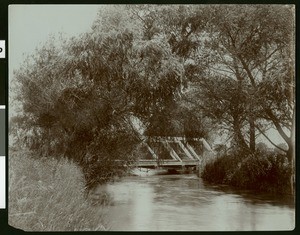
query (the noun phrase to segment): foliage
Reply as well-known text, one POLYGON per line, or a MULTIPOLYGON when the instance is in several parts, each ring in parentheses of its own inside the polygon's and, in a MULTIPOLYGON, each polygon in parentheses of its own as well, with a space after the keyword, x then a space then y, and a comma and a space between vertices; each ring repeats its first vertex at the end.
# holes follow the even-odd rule
MULTIPOLYGON (((105 76, 101 77, 96 76, 98 71, 92 71, 97 67, 86 69, 86 55, 82 55, 82 49, 78 49, 79 46, 74 39, 72 44, 66 44, 64 50, 58 55, 47 51, 48 47, 43 48, 39 51, 32 64, 27 66, 26 69, 18 71, 16 75, 21 90, 18 99, 22 101, 23 107, 23 113, 18 120, 24 120, 21 122, 17 122, 19 128, 24 130, 25 134, 25 144, 32 150, 44 156, 64 156, 74 160, 86 171, 90 168, 89 155, 98 156, 99 159, 98 164, 104 164, 108 155, 118 155, 125 160, 129 156, 126 151, 120 155, 121 147, 128 145, 128 153, 135 140, 131 128, 126 119, 126 110, 121 114, 115 114, 115 110, 119 108, 124 99, 117 99, 116 95, 123 96, 115 89, 108 90, 108 86, 113 86, 105 76), (97 83, 103 83, 103 87, 96 86, 97 83), (96 77, 94 78, 90 77, 90 71, 96 77), (115 144, 115 146, 110 146, 110 144, 115 144), (78 55, 78 50, 81 55, 78 55)), ((98 67, 96 69, 109 70, 110 68, 106 66, 98 67)), ((98 172, 104 178, 107 172, 98 172)), ((88 37, 83 43, 90 42, 88 37)), ((90 177, 86 177, 88 185, 90 177)), ((94 64, 89 64, 90 68, 94 64)))
MULTIPOLYGON (((254 5, 241 8, 236 6, 216 7, 213 11, 216 17, 211 21, 215 31, 209 44, 210 50, 218 53, 211 53, 210 71, 214 74, 222 74, 221 76, 231 78, 238 88, 238 94, 231 93, 232 84, 222 91, 229 92, 229 96, 236 97, 235 101, 238 101, 243 110, 237 109, 230 115, 233 119, 234 132, 251 143, 251 139, 255 138, 255 131, 254 127, 260 126, 269 121, 271 116, 278 133, 282 135, 281 127, 285 126, 287 116, 291 126, 293 118, 293 98, 290 99, 293 93, 290 86, 294 81, 293 75, 289 71, 293 68, 290 49, 293 42, 293 18, 289 16, 290 9, 273 6, 269 6, 259 7, 254 5), (275 84, 280 83, 278 87, 272 86, 264 86, 269 79, 275 84), (248 121, 250 136, 242 129, 248 121), (289 114, 279 117, 276 113, 289 114), (271 96, 274 98, 270 99, 265 96, 271 96), (285 104, 290 100, 290 105, 285 104), (272 107, 270 107, 270 103, 274 103, 272 107), (263 94, 259 92, 264 90, 263 94), (285 82, 281 81, 286 78, 285 82), (272 95, 275 91, 276 95, 272 95), (267 115, 262 116, 263 113, 267 115), (289 95, 283 95, 289 93, 289 95)), ((215 99, 224 100, 220 94, 212 98, 215 99)), ((233 109, 222 109, 227 113, 233 109)), ((225 116, 221 118, 222 123, 227 117, 225 116)), ((293 137, 290 128, 290 136, 293 137)))
POLYGON ((202 174, 202 178, 207 181, 212 183, 232 185, 238 188, 255 190, 263 192, 267 192, 285 194, 290 194, 290 177, 292 173, 288 160, 284 154, 271 151, 259 150, 254 153, 246 155, 238 152, 233 152, 219 157, 214 161, 206 165, 202 174))
POLYGON ((45 156, 64 156, 73 160, 82 167, 89 187, 93 187, 98 183, 122 174, 135 158, 133 154, 141 140, 133 129, 130 117, 138 117, 146 125, 146 132, 150 135, 185 135, 189 137, 207 137, 212 128, 225 129, 232 139, 232 145, 242 151, 255 152, 255 139, 258 132, 264 135, 269 126, 275 128, 288 145, 287 154, 291 163, 294 146, 295 112, 294 89, 294 34, 292 10, 289 6, 262 5, 171 5, 159 6, 151 5, 107 6, 99 15, 92 26, 92 31, 70 39, 61 39, 61 46, 56 45, 55 39, 51 39, 30 58, 15 73, 14 90, 17 95, 16 100, 21 103, 21 112, 11 120, 11 132, 20 136, 19 140, 33 151, 45 156))
POLYGON ((9 219, 8 221, 10 225, 26 231, 78 231, 89 230, 93 231, 100 230, 106 230, 104 223, 104 209, 98 206, 92 206, 90 202, 86 198, 84 189, 85 183, 84 177, 80 169, 71 161, 64 159, 59 160, 51 158, 33 159, 32 156, 33 152, 10 151, 9 166, 10 166, 9 177, 9 202, 8 206, 9 214, 9 219))
POLYGON ((186 98, 192 103, 197 103, 202 112, 219 123, 219 127, 227 129, 232 133, 233 141, 239 148, 255 151, 255 136, 257 132, 264 134, 267 128, 274 127, 287 143, 293 153, 294 123, 294 48, 294 20, 293 11, 290 6, 262 5, 249 5, 245 6, 233 5, 204 5, 188 6, 168 6, 158 9, 150 8, 147 14, 142 15, 144 21, 152 19, 154 14, 158 22, 155 25, 156 31, 159 30, 167 35, 173 53, 180 57, 185 69, 185 75, 189 83, 190 89, 186 93, 186 98))
POLYGON ((195 109, 187 103, 183 101, 182 102, 178 101, 177 102, 173 101, 166 106, 162 109, 155 112, 155 114, 149 118, 149 122, 148 127, 145 134, 151 136, 184 136, 188 138, 207 138, 209 131, 209 121, 201 116, 201 112, 195 112, 195 109))
POLYGON ((167 100, 172 100, 175 96, 183 75, 183 69, 176 57, 172 55, 171 50, 164 38, 148 39, 140 38, 135 29, 129 27, 131 23, 130 18, 121 21, 116 13, 105 17, 99 22, 95 22, 92 32, 84 34, 79 37, 63 41, 62 46, 56 46, 54 38, 37 51, 29 60, 25 62, 23 67, 15 73, 15 88, 18 92, 16 98, 22 105, 22 113, 13 119, 11 125, 16 125, 13 130, 22 129, 25 145, 35 152, 45 156, 64 156, 73 160, 83 168, 88 186, 92 187, 126 171, 126 167, 134 160, 133 151, 140 140, 133 129, 130 119, 132 115, 137 116, 146 121, 153 113, 157 106, 163 108, 167 100), (101 27, 104 21, 107 27, 101 27))

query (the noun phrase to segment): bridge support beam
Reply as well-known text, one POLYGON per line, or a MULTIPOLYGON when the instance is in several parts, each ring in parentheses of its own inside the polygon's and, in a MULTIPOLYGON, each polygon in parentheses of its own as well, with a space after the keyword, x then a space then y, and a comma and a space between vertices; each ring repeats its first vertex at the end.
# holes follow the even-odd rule
POLYGON ((158 157, 151 147, 147 144, 149 143, 144 142, 144 143, 151 154, 151 155, 156 161, 158 158, 158 157))
POLYGON ((191 146, 187 143, 186 144, 186 145, 188 149, 193 155, 196 159, 200 161, 200 157, 198 155, 191 146))
POLYGON ((163 142, 164 145, 170 153, 171 157, 175 160, 179 160, 177 161, 182 162, 181 158, 180 158, 174 150, 169 144, 168 142, 164 141, 163 142))
POLYGON ((176 143, 178 143, 181 148, 184 152, 190 159, 195 160, 195 159, 185 147, 181 141, 177 141, 176 143))

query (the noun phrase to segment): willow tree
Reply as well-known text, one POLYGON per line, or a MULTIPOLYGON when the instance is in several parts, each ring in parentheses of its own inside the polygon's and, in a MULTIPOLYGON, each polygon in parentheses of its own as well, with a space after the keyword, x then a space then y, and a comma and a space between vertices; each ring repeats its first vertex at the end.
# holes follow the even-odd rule
POLYGON ((15 90, 18 95, 17 99, 21 104, 20 118, 15 119, 19 125, 26 133, 27 138, 24 140, 29 148, 36 153, 47 157, 64 156, 73 159, 82 167, 86 177, 88 187, 92 187, 98 183, 103 182, 123 173, 135 158, 133 153, 140 140, 131 123, 130 117, 134 115, 146 120, 158 107, 162 107, 166 101, 175 96, 182 80, 183 70, 176 57, 172 53, 165 38, 144 38, 140 33, 140 26, 127 16, 124 6, 117 6, 108 8, 94 23, 91 32, 64 41, 61 46, 56 46, 55 41, 49 40, 48 44, 39 49, 15 74, 15 90))

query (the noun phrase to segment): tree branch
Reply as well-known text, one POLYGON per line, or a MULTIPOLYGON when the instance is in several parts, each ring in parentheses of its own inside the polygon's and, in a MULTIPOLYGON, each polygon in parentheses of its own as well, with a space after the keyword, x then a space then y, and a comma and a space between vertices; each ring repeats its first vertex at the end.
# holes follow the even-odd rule
POLYGON ((237 56, 241 62, 243 66, 243 67, 245 70, 250 80, 252 86, 255 87, 256 87, 255 79, 252 74, 249 68, 244 60, 241 56, 242 55, 237 55, 237 56))
POLYGON ((273 114, 272 110, 268 109, 267 108, 266 112, 269 116, 271 120, 275 126, 277 130, 284 140, 288 143, 289 143, 289 138, 283 130, 274 114, 273 114))
POLYGON ((287 152, 287 150, 285 150, 275 144, 262 130, 256 125, 255 126, 260 133, 274 146, 282 151, 287 152))

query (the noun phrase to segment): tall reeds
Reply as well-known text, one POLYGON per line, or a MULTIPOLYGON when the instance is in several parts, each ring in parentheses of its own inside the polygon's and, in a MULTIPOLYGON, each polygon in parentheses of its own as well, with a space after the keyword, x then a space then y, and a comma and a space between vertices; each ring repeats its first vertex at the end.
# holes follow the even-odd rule
POLYGON ((104 219, 104 209, 100 206, 93 206, 86 198, 84 177, 79 167, 71 161, 63 158, 59 160, 52 158, 35 159, 31 157, 31 152, 11 151, 9 157, 9 202, 8 207, 9 221, 9 225, 27 231, 90 231, 105 230, 104 219))

